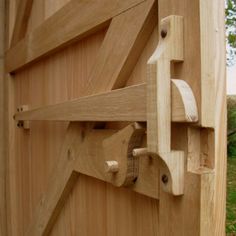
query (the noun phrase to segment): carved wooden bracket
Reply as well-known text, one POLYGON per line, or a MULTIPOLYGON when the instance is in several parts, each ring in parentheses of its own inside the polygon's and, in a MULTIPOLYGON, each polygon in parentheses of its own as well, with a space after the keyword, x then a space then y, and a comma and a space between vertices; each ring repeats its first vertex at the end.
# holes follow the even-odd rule
POLYGON ((130 125, 118 132, 103 141, 104 155, 107 165, 111 160, 114 161, 118 164, 118 172, 108 171, 105 179, 110 182, 116 186, 127 186, 133 184, 138 177, 138 167, 139 163, 138 161, 138 157, 135 157, 132 153, 134 148, 140 147, 142 144, 143 138, 146 130, 145 127, 138 123, 133 123, 135 124, 130 125))
POLYGON ((77 144, 70 148, 70 152, 76 162, 73 168, 77 172, 108 182, 116 186, 127 186, 133 184, 138 176, 138 158, 132 155, 132 150, 137 147, 141 146, 145 132, 145 128, 139 123, 133 123, 120 130, 102 129, 94 129, 86 127, 84 128, 78 128, 77 134, 78 138, 77 144), (81 141, 79 137, 83 137, 81 141))

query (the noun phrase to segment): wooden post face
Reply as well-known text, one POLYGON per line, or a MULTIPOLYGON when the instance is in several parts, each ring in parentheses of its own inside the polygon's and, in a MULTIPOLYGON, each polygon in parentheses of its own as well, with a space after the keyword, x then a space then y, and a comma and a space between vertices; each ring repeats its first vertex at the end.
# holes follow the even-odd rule
POLYGON ((222 7, 222 12, 214 6, 215 0, 133 0, 121 1, 111 0, 79 1, 75 0, 45 1, 23 1, 22 5, 10 0, 8 10, 8 30, 9 46, 6 50, 6 66, 8 89, 8 167, 8 194, 7 210, 8 234, 14 236, 69 235, 104 236, 127 235, 131 236, 142 235, 154 236, 159 235, 216 235, 216 231, 224 235, 225 171, 225 134, 224 49, 223 27, 224 21, 222 0, 217 0, 218 5, 222 7), (218 192, 222 193, 220 199, 216 198, 218 192))

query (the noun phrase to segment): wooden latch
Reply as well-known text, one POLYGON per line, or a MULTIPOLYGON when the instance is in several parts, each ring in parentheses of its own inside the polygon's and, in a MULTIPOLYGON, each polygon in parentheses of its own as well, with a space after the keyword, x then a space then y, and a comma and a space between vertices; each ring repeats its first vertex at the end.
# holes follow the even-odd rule
POLYGON ((165 191, 172 193, 174 195, 182 195, 184 192, 184 152, 180 150, 171 150, 171 118, 173 110, 171 110, 173 99, 171 99, 171 81, 180 89, 185 109, 189 111, 184 114, 188 114, 185 122, 196 122, 198 119, 198 115, 197 108, 194 96, 191 90, 186 82, 182 80, 175 80, 171 79, 171 63, 180 62, 184 62, 184 56, 183 21, 183 17, 179 16, 170 16, 162 20, 160 28, 160 35, 159 44, 156 50, 149 60, 148 62, 147 95, 147 149, 134 150, 134 155, 143 155, 145 153, 154 157, 158 157, 162 160, 162 164, 160 172, 160 182, 165 191))
MULTIPOLYGON (((171 16, 162 20, 160 28, 160 33, 159 44, 156 50, 148 62, 148 68, 147 89, 148 93, 147 104, 147 151, 153 156, 159 156, 163 162, 163 166, 160 172, 161 184, 164 189, 174 195, 181 195, 184 191, 184 152, 182 151, 171 150, 171 73, 171 62, 183 62, 184 58, 184 54, 183 50, 184 46, 183 31, 183 17, 179 16, 171 16)), ((197 119, 197 117, 193 117, 193 119, 197 119)))
MULTIPOLYGON (((160 37, 159 44, 156 50, 149 60, 147 67, 147 83, 145 83, 90 96, 80 98, 53 105, 41 107, 31 110, 21 110, 15 116, 15 120, 22 122, 38 120, 53 121, 67 121, 71 122, 86 121, 103 121, 107 122, 112 121, 123 121, 134 122, 123 129, 119 131, 113 132, 110 130, 89 130, 85 141, 81 140, 76 147, 80 147, 78 151, 78 158, 76 163, 73 168, 78 172, 109 182, 117 186, 126 186, 134 183, 138 176, 138 168, 139 162, 137 157, 141 155, 148 155, 155 159, 158 157, 162 160, 162 164, 160 168, 160 182, 164 190, 174 195, 182 195, 184 191, 184 152, 180 150, 171 150, 171 122, 176 122, 193 123, 198 121, 198 111, 194 95, 189 85, 183 80, 171 79, 171 65, 177 62, 181 64, 184 60, 183 46, 184 42, 183 35, 183 17, 179 16, 171 16, 162 20, 160 28, 160 37), (147 135, 147 148, 143 148, 141 144, 145 131, 147 135), (147 124, 147 129, 139 125, 145 121, 147 124)), ((146 189, 137 190, 145 194, 146 189)), ((79 128, 78 137, 80 137, 81 128, 79 128)), ((144 175, 148 175, 147 171, 144 175)))
POLYGON ((79 122, 73 122, 73 124, 70 128, 69 132, 76 133, 76 140, 71 140, 75 144, 70 146, 70 159, 72 159, 73 164, 71 165, 74 171, 108 182, 118 187, 133 185, 138 176, 138 158, 132 155, 132 150, 141 146, 145 133, 145 127, 139 123, 132 123, 120 130, 106 129, 95 129, 87 127, 83 127, 79 122))

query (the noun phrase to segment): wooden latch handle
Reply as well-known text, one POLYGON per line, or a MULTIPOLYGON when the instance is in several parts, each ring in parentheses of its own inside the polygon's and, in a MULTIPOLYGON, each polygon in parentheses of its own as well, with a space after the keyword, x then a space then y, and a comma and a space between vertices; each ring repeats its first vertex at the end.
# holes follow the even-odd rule
POLYGON ((169 16, 161 21, 159 45, 154 53, 148 61, 147 94, 147 152, 153 156, 159 156, 162 161, 162 165, 160 169, 160 179, 161 185, 164 189, 166 191, 175 195, 182 195, 184 191, 184 151, 175 151, 171 150, 171 62, 183 62, 184 58, 183 47, 183 17, 179 16, 169 16))

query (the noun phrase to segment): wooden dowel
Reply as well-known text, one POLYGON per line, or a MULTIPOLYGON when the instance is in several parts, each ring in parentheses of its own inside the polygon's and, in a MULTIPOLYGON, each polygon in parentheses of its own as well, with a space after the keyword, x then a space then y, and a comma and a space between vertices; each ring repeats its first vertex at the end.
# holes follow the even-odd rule
POLYGON ((112 161, 106 161, 105 164, 105 172, 110 173, 115 173, 119 171, 119 163, 116 161, 110 160, 112 161))
POLYGON ((147 149, 148 148, 136 148, 138 149, 133 149, 133 153, 132 151, 133 156, 137 157, 140 156, 147 155, 148 154, 147 149))

